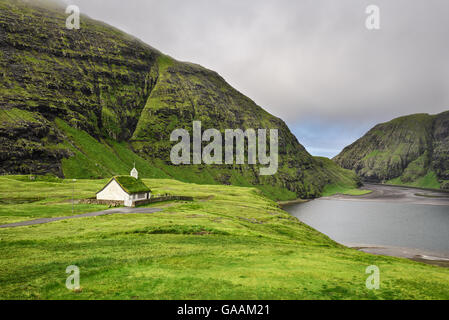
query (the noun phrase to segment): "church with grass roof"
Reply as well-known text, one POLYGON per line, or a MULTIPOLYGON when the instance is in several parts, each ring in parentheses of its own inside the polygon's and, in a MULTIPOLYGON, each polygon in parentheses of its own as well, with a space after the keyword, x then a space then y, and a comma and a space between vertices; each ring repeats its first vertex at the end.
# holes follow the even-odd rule
POLYGON ((146 186, 142 180, 138 178, 138 172, 135 167, 131 170, 130 176, 115 176, 107 183, 103 189, 97 192, 96 196, 97 200, 123 201, 125 206, 132 207, 138 201, 149 200, 151 196, 151 192, 150 188, 146 186))

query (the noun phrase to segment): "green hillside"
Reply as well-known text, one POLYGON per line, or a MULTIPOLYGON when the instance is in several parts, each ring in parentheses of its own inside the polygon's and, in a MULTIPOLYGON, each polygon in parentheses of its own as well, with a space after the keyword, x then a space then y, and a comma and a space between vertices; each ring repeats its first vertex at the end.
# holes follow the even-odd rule
POLYGON ((67 178, 104 178, 128 173, 134 161, 142 177, 153 178, 174 178, 186 182, 256 186, 266 194, 276 199, 309 198, 319 196, 327 184, 344 184, 355 188, 358 180, 350 173, 344 173, 313 158, 297 140, 282 120, 271 115, 229 85, 217 73, 194 64, 179 62, 127 34, 82 15, 80 30, 68 30, 65 26, 65 7, 56 5, 43 5, 36 1, 0 0, 0 144, 0 174, 51 174, 67 178), (169 135, 173 129, 184 128, 191 132, 193 120, 202 121, 203 128, 230 129, 279 129, 279 170, 275 176, 260 176, 258 165, 194 165, 172 166, 169 157, 170 148, 176 143, 170 142, 169 135))
MULTIPOLYGON (((339 245, 324 235, 309 227, 279 208, 276 203, 263 196, 257 189, 232 186, 188 184, 168 179, 143 179, 155 194, 170 194, 196 197, 193 202, 177 202, 152 204, 164 210, 150 214, 117 214, 60 221, 39 225, 0 229, 0 299, 125 299, 129 300, 152 299, 375 299, 449 299, 449 269, 427 265, 409 260, 368 254, 339 245), (379 291, 366 289, 366 267, 377 265, 382 273, 379 291), (74 264, 80 268, 80 290, 74 291, 66 289, 66 267, 74 264)), ((87 198, 103 187, 107 180, 72 180, 32 181, 23 176, 0 177, 0 224, 36 219, 72 215, 72 204, 66 199, 71 199, 74 189, 76 198, 87 198)), ((102 210, 105 206, 76 204, 74 214, 102 210)))
POLYGON ((345 168, 354 170, 363 180, 413 186, 417 187, 449 189, 449 111, 437 115, 417 114, 398 118, 386 123, 377 125, 359 140, 344 149, 333 161, 345 168))

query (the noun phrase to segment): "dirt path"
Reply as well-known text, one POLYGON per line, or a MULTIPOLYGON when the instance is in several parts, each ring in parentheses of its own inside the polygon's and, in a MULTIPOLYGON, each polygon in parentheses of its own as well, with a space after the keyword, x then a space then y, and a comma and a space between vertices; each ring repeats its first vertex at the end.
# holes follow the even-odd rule
POLYGON ((74 219, 88 217, 92 217, 105 215, 116 214, 146 214, 151 213, 158 212, 162 210, 161 208, 112 208, 114 209, 102 210, 104 211, 93 212, 77 215, 63 217, 45 218, 8 224, 0 225, 0 228, 8 228, 26 226, 42 224, 63 220, 74 219))

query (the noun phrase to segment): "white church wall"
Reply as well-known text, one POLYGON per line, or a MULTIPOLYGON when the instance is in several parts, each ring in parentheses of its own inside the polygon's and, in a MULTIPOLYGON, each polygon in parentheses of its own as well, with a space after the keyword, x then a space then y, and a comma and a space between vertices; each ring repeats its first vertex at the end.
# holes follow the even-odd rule
POLYGON ((100 200, 118 200, 120 201, 129 200, 130 197, 121 187, 114 179, 106 188, 97 194, 97 199, 100 200))

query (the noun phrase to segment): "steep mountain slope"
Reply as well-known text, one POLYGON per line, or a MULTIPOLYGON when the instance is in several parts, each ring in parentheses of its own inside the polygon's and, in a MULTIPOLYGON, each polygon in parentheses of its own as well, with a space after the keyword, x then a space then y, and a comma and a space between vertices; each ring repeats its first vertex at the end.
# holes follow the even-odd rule
POLYGON ((355 170, 357 174, 365 180, 424 187, 449 189, 449 111, 437 115, 417 114, 398 118, 389 122, 377 125, 359 140, 344 149, 333 161, 345 168, 355 170))
POLYGON ((158 53, 146 45, 110 27, 86 18, 81 20, 81 30, 69 30, 65 28, 65 8, 33 6, 20 1, 1 1, 0 2, 0 93, 0 137, 2 144, 0 158, 2 162, 0 172, 8 173, 32 171, 36 173, 49 172, 62 175, 62 169, 58 163, 62 159, 74 154, 59 144, 66 140, 63 135, 51 122, 58 116, 73 127, 83 130, 96 137, 105 136, 120 140, 129 138, 133 132, 141 111, 145 105, 148 95, 157 79, 156 57, 158 53))
POLYGON ((184 181, 255 186, 274 198, 317 197, 327 184, 345 184, 353 186, 357 184, 357 177, 349 171, 331 166, 326 162, 316 160, 302 147, 283 121, 269 114, 249 99, 231 87, 216 73, 194 64, 179 62, 132 37, 104 24, 82 15, 80 30, 66 30, 64 7, 9 0, 0 0, 0 140, 2 147, 0 151, 0 174, 41 174, 50 173, 71 178, 96 178, 127 173, 135 160, 142 177, 163 178, 171 177, 184 181), (176 143, 170 142, 170 131, 182 127, 191 132, 193 119, 202 121, 203 129, 212 128, 220 129, 275 128, 279 130, 279 170, 275 176, 259 176, 258 165, 194 165, 172 166, 169 157, 170 149, 176 143))

